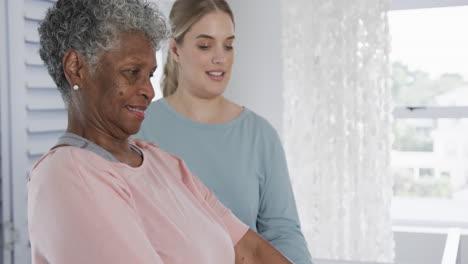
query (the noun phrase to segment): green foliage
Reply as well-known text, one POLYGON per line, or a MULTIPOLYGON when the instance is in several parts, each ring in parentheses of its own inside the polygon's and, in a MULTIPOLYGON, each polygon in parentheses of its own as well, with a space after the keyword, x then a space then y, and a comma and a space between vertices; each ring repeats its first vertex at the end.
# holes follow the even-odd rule
POLYGON ((440 76, 436 79, 431 79, 428 73, 420 71, 414 71, 409 69, 408 66, 400 62, 394 62, 392 65, 392 90, 394 101, 396 105, 412 106, 431 105, 436 104, 435 99, 438 96, 448 92, 454 89, 462 87, 468 84, 460 74, 451 74, 447 73, 440 76))
POLYGON ((423 179, 415 179, 412 174, 410 170, 400 170, 394 172, 394 183, 393 190, 394 196, 399 197, 431 197, 446 198, 450 199, 453 194, 453 189, 450 183, 450 179, 446 177, 423 179))
MULTIPOLYGON (((402 119, 395 121, 393 131, 395 139, 393 146, 393 150, 403 151, 426 152, 433 152, 433 139, 431 134, 424 134, 417 130, 421 126, 416 123, 407 120, 402 119)), ((424 124, 424 128, 428 130, 432 130, 436 127, 432 120, 424 120, 426 121, 430 121, 429 124, 424 124)))

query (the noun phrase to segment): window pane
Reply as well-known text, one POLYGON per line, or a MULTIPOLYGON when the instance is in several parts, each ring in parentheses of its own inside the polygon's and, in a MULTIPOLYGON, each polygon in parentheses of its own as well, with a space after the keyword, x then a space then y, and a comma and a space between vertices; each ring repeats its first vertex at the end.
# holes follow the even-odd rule
POLYGON ((412 197, 437 197, 453 199, 468 200, 468 119, 397 119, 394 123, 395 138, 393 148, 392 159, 393 173, 395 177, 395 184, 394 188, 395 196, 412 197))
POLYGON ((461 224, 468 227, 468 119, 396 119, 394 123, 394 141, 392 155, 392 170, 394 178, 394 199, 392 212, 394 219, 409 219, 423 221, 430 221, 450 223, 456 222, 458 226, 461 224))
POLYGON ((433 120, 421 119, 398 119, 394 124, 394 133, 395 139, 393 147, 394 150, 400 151, 427 152, 432 152, 434 147, 433 142, 432 134, 434 130, 435 125, 433 120))
POLYGON ((392 37, 392 49, 391 53, 394 102, 396 106, 419 106, 423 105, 434 106, 468 106, 468 35, 464 26, 468 24, 468 6, 459 7, 439 8, 394 11, 389 14, 390 29, 392 37))
POLYGON ((153 101, 157 100, 161 98, 162 98, 162 93, 160 84, 162 77, 164 65, 162 50, 158 50, 156 54, 156 58, 158 67, 156 69, 151 80, 152 85, 155 92, 155 96, 153 99, 153 101))

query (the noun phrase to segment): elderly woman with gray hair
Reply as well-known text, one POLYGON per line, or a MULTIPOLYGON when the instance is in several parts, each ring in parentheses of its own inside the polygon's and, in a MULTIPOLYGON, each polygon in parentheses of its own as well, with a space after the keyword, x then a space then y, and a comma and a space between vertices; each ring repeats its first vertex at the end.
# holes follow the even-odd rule
POLYGON ((156 8, 143 1, 135 0, 59 0, 48 12, 40 27, 40 53, 68 108, 68 129, 54 147, 38 160, 31 171, 28 189, 28 215, 33 263, 68 263, 123 263, 127 264, 184 263, 216 264, 225 263, 291 263, 273 247, 236 218, 187 168, 182 159, 164 152, 154 145, 141 149, 129 142, 129 136, 138 132, 145 115, 145 111, 154 95, 150 79, 157 66, 155 55, 161 41, 169 35, 163 18, 156 8))

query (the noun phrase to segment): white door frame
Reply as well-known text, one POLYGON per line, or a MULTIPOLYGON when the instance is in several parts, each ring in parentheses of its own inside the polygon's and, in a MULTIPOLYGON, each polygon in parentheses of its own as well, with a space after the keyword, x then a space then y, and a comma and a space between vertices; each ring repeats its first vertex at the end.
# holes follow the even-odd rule
POLYGON ((9 145, 10 136, 8 126, 9 128, 9 88, 9 66, 8 68, 9 57, 7 36, 8 24, 7 5, 6 1, 2 1, 0 5, 0 78, 0 175, 2 183, 0 192, 2 201, 2 210, 1 214, 2 228, 1 232, 2 246, 1 256, 2 263, 8 264, 12 263, 12 252, 11 248, 12 234, 10 227, 12 226, 11 207, 11 187, 10 169, 11 161, 9 153, 9 145))
POLYGON ((28 166, 27 145, 27 114, 26 104, 27 98, 24 76, 26 67, 25 62, 25 40, 24 1, 10 0, 1 1, 0 12, 2 29, 0 31, 0 52, 1 56, 0 63, 0 90, 1 110, 0 115, 1 135, 1 173, 2 177, 3 223, 4 246, 3 253, 3 264, 27 264, 31 262, 27 222, 27 170, 28 166))

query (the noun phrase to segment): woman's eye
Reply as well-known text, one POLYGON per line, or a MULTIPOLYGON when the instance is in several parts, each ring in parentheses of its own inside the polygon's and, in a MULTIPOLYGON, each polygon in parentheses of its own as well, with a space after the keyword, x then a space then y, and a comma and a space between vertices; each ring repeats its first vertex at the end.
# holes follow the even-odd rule
POLYGON ((207 45, 199 45, 199 47, 198 45, 199 49, 204 50, 208 50, 209 48, 209 46, 207 45))
POLYGON ((138 75, 139 71, 138 69, 129 69, 128 72, 129 72, 133 75, 138 75))
POLYGON ((233 46, 231 45, 225 45, 225 49, 228 50, 233 50, 233 46))

